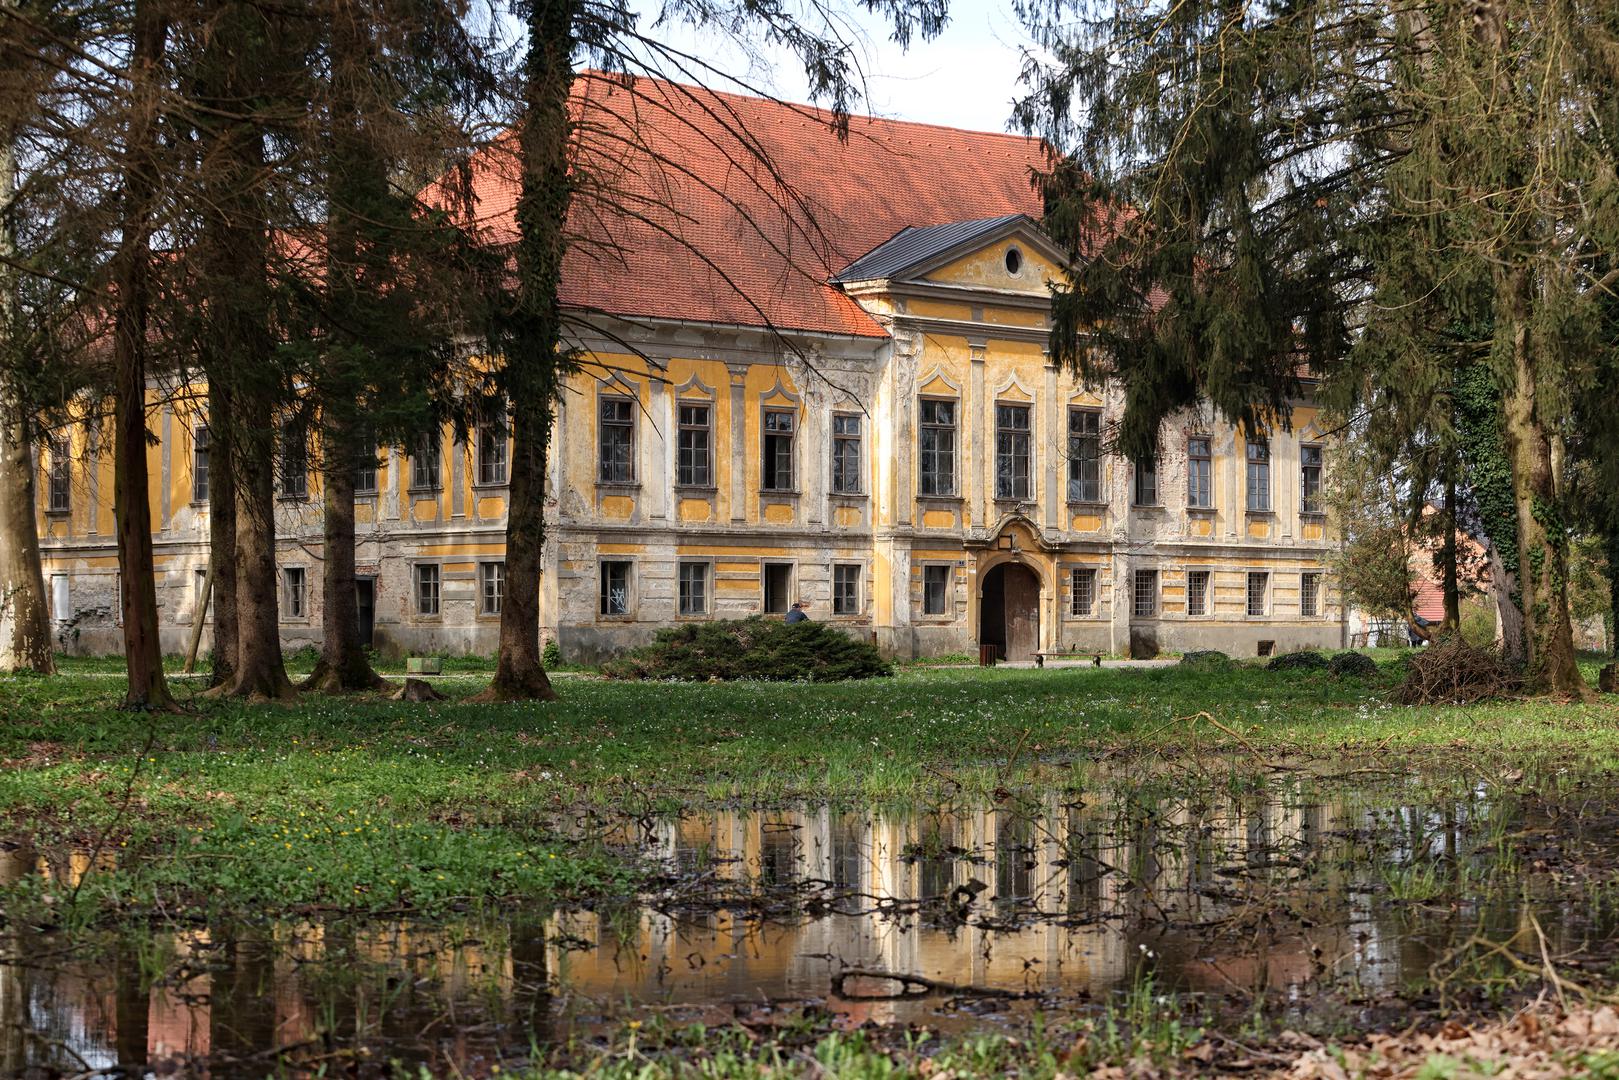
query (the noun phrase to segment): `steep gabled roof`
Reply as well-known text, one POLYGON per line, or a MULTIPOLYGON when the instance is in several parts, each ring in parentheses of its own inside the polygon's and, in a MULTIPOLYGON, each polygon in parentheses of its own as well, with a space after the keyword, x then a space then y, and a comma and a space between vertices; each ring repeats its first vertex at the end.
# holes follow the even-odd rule
MULTIPOLYGON (((1046 163, 1044 145, 1035 139, 867 117, 850 117, 847 139, 838 139, 827 111, 644 78, 627 85, 602 73, 586 72, 574 84, 575 158, 580 182, 569 218, 570 246, 563 268, 562 296, 565 306, 619 315, 872 337, 885 336, 883 328, 830 282, 836 273, 904 230, 1041 212, 1033 174, 1046 163)), ((476 220, 488 240, 502 242, 516 238, 514 208, 519 188, 514 139, 507 137, 488 146, 471 162, 476 220)))
POLYGON ((889 278, 913 266, 992 234, 1013 223, 1022 222, 1033 224, 1033 219, 1026 214, 1016 213, 1001 216, 922 227, 906 227, 875 249, 855 260, 831 279, 834 283, 875 280, 889 278))

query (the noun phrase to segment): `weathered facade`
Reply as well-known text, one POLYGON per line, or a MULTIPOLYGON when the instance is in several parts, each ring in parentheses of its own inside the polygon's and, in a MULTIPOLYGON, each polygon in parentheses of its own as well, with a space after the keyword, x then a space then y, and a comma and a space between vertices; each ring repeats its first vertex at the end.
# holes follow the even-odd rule
MULTIPOLYGON (((726 97, 777 141, 770 146, 820 215, 811 242, 745 234, 732 195, 707 209, 717 227, 650 262, 622 256, 613 268, 571 256, 575 345, 586 363, 567 383, 554 433, 541 620, 569 659, 592 660, 643 641, 671 622, 779 613, 803 599, 812 617, 842 625, 900 656, 974 652, 987 643, 1011 659, 1071 648, 1115 654, 1210 648, 1238 654, 1340 645, 1345 621, 1321 559, 1332 542, 1316 496, 1325 448, 1310 402, 1299 402, 1291 427, 1254 444, 1208 415, 1186 415, 1164 425, 1155 462, 1129 463, 1105 452, 1106 434, 1122 403, 1109 386, 1084 386, 1046 360, 1048 287, 1065 258, 1039 232, 1028 176, 1040 149, 1026 139, 865 120, 845 144, 806 111, 726 97)), ((360 487, 358 555, 362 630, 381 648, 420 653, 494 650, 503 583, 506 435, 494 426, 459 444, 444 430, 409 449, 384 449, 360 487)), ((110 465, 83 426, 42 456, 41 523, 53 610, 67 646, 98 653, 118 648, 110 465)), ((206 433, 199 437, 201 398, 170 388, 152 408, 153 512, 165 648, 179 651, 189 636, 207 563, 206 433)), ((321 597, 319 477, 295 449, 281 460, 282 629, 289 648, 319 637, 321 597)), ((510 212, 510 186, 491 181, 484 195, 492 229, 510 212)), ((758 230, 770 207, 758 207, 745 228, 758 230)))

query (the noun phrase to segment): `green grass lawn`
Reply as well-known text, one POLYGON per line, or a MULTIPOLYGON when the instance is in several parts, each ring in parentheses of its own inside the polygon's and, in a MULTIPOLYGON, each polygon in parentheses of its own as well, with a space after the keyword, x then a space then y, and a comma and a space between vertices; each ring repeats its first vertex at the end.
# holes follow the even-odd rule
POLYGON ((77 878, 69 852, 96 854, 106 866, 79 886, 23 884, 68 917, 197 906, 254 910, 440 908, 450 905, 625 890, 638 869, 604 844, 599 822, 716 803, 781 804, 804 798, 915 805, 1040 785, 1083 783, 1085 762, 1096 755, 1223 747, 1243 754, 1577 755, 1586 760, 1619 759, 1619 698, 1574 705, 1537 701, 1454 708, 1405 708, 1386 703, 1397 661, 1389 657, 1375 679, 1340 679, 1323 672, 1140 670, 907 670, 892 678, 845 684, 640 684, 567 679, 556 704, 491 706, 462 703, 482 683, 474 678, 442 682, 452 700, 428 705, 309 696, 289 707, 192 700, 183 716, 145 716, 116 710, 119 683, 88 662, 65 663, 70 675, 0 680, 0 836, 60 862, 64 883, 77 878), (1182 719, 1206 711, 1222 726, 1182 719))

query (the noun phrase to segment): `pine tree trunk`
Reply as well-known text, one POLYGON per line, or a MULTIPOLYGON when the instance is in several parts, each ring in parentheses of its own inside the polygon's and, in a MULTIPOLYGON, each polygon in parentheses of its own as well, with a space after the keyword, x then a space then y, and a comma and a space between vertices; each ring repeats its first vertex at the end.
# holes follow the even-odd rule
POLYGON ((155 587, 148 475, 146 400, 151 215, 158 184, 156 157, 160 91, 158 72, 168 31, 167 15, 154 0, 137 0, 134 12, 134 39, 130 65, 130 109, 123 166, 122 242, 114 256, 114 509, 121 587, 120 605, 128 682, 125 705, 137 709, 171 709, 175 707, 164 678, 155 587))
POLYGON ((1503 273, 1498 293, 1497 332, 1511 335, 1505 344, 1510 348, 1514 375, 1503 397, 1503 431, 1510 460, 1519 539, 1519 582, 1530 687, 1549 694, 1584 696, 1589 692, 1578 670, 1568 603, 1568 541, 1555 481, 1551 438, 1536 409, 1536 374, 1527 318, 1532 288, 1528 270, 1516 266, 1503 273))
POLYGON ((250 437, 241 431, 235 446, 239 468, 236 481, 237 621, 238 645, 233 681, 223 688, 226 695, 253 699, 288 700, 296 695, 285 669, 279 637, 278 574, 275 552, 274 440, 272 436, 272 409, 262 400, 249 409, 239 405, 237 410, 255 434, 250 437))
POLYGON ((352 462, 352 436, 340 428, 335 409, 323 414, 323 463, 324 532, 323 563, 322 654, 316 668, 299 688, 329 692, 379 689, 389 685, 372 668, 360 637, 355 580, 355 505, 353 468, 344 463, 352 462))
POLYGON ((1447 473, 1444 518, 1445 532, 1441 556, 1444 615, 1438 636, 1447 637, 1459 634, 1461 623, 1459 570, 1458 565, 1458 531, 1456 513, 1456 485, 1454 473, 1447 473))
POLYGON ((1619 659, 1619 523, 1610 523, 1606 539, 1606 553, 1607 573, 1610 592, 1610 609, 1608 617, 1608 632, 1610 653, 1615 659, 1619 659))
MULTIPOLYGON (((27 409, 19 386, 0 368, 0 672, 33 671, 42 674, 53 673, 52 632, 40 556, 33 459, 27 409)), ((0 139, 0 334, 9 332, 15 312, 14 277, 7 262, 16 254, 11 228, 12 204, 15 198, 17 165, 11 141, 0 139)))
POLYGON ((556 698, 540 660, 539 591, 544 534, 544 503, 547 455, 562 362, 559 290, 565 245, 565 226, 571 195, 568 100, 573 78, 574 21, 578 0, 534 0, 529 9, 525 112, 520 131, 522 188, 516 211, 520 236, 517 247, 518 302, 504 362, 513 406, 513 451, 506 536, 506 592, 503 598, 497 671, 489 689, 472 700, 550 700, 556 698))
POLYGON ((210 499, 209 532, 214 580, 212 591, 213 635, 211 686, 226 686, 234 677, 238 647, 236 510, 236 465, 231 434, 231 398, 228 386, 221 378, 217 383, 210 374, 209 396, 210 456, 209 495, 210 499))

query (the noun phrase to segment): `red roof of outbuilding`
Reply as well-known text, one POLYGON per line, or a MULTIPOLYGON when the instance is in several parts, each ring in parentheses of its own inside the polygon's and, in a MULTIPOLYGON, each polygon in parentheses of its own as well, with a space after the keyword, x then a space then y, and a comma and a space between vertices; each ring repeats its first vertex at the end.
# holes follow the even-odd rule
MULTIPOLYGON (((1045 164, 1043 144, 1035 139, 867 117, 850 117, 847 138, 840 141, 825 110, 642 78, 627 86, 613 77, 587 71, 575 81, 575 156, 581 181, 570 216, 570 242, 562 282, 563 305, 620 315, 876 337, 885 331, 827 279, 904 228, 1022 213, 1039 216, 1041 208, 1032 173, 1045 164)), ((517 174, 514 139, 508 136, 482 151, 471 165, 477 218, 491 242, 514 239, 517 174)))

